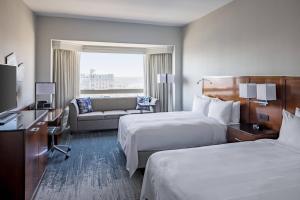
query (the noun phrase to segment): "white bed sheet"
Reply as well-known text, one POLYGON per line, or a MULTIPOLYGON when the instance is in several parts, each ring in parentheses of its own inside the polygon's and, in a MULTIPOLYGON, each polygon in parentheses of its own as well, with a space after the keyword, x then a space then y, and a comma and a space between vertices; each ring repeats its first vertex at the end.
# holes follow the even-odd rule
POLYGON ((258 141, 219 145, 197 148, 159 152, 152 155, 148 161, 144 177, 141 195, 141 200, 147 199, 152 200, 256 200, 300 200, 300 150, 289 147, 281 144, 275 140, 260 140, 258 141))
POLYGON ((221 124, 214 119, 206 117, 200 113, 190 112, 170 112, 166 113, 158 113, 139 115, 141 114, 122 116, 119 121, 118 140, 122 147, 127 159, 126 167, 130 174, 131 177, 138 166, 138 151, 152 151, 176 149, 202 146, 225 143, 226 141, 226 133, 227 127, 221 124))

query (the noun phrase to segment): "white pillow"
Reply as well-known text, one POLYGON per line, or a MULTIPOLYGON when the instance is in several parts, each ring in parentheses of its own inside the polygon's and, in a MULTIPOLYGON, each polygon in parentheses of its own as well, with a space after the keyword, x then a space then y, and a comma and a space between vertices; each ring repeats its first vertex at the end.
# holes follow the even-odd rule
POLYGON ((296 108, 295 112, 295 116, 300 117, 300 108, 296 108))
POLYGON ((233 102, 232 108, 231 123, 236 124, 238 124, 240 121, 240 103, 238 100, 237 102, 233 102))
POLYGON ((297 117, 285 110, 283 110, 282 115, 283 115, 283 119, 280 131, 280 135, 278 139, 279 142, 281 143, 295 147, 300 148, 300 117, 297 117))
MULTIPOLYGON (((237 102, 233 102, 232 111, 230 122, 230 124, 239 124, 240 122, 240 103, 238 100, 237 102)), ((206 95, 202 95, 202 98, 205 99, 209 99, 212 101, 210 102, 215 101, 222 101, 221 99, 207 96, 206 95)))
POLYGON ((208 99, 205 99, 201 97, 197 96, 195 96, 193 101, 193 105, 192 110, 193 112, 197 112, 201 113, 206 116, 207 116, 210 102, 212 100, 208 99))
POLYGON ((231 120, 232 107, 233 103, 232 101, 211 101, 211 102, 209 105, 208 117, 214 118, 215 119, 221 123, 227 125, 231 120))

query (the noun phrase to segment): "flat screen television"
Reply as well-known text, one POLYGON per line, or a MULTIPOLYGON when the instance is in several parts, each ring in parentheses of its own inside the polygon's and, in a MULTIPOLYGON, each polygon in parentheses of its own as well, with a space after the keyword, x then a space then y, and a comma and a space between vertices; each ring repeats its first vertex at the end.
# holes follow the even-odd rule
POLYGON ((0 64, 0 114, 13 109, 17 107, 17 103, 16 80, 17 73, 16 72, 16 66, 4 65, 0 64))

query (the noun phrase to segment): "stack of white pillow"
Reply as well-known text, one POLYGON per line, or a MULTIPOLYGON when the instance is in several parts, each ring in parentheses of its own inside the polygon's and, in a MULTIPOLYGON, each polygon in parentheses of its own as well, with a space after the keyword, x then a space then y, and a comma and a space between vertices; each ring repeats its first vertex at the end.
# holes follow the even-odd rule
POLYGON ((293 147, 300 148, 300 132, 299 134, 300 126, 300 109, 298 108, 296 108, 295 115, 285 110, 283 110, 282 115, 283 115, 283 119, 280 131, 280 135, 278 139, 279 142, 293 147))
POLYGON ((206 96, 202 95, 204 96, 195 96, 194 98, 192 111, 194 112, 198 112, 208 117, 214 118, 215 119, 221 123, 226 125, 231 124, 238 124, 240 121, 240 103, 239 101, 235 102, 231 101, 223 101, 217 98, 213 98, 206 96))

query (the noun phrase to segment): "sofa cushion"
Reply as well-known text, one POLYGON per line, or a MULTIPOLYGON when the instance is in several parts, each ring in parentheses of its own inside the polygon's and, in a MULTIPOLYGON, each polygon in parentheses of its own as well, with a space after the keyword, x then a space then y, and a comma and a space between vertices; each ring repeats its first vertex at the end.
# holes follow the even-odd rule
POLYGON ((104 118, 104 113, 100 111, 101 112, 93 112, 81 114, 78 115, 78 120, 81 121, 99 120, 103 120, 104 118))
POLYGON ((134 109, 136 110, 127 110, 125 111, 129 114, 140 114, 141 112, 142 111, 138 110, 134 109))
POLYGON ((127 110, 125 111, 129 114, 135 114, 148 113, 152 113, 152 111, 142 110, 127 110))
POLYGON ((142 113, 153 113, 153 111, 149 110, 150 111, 146 110, 142 110, 142 113))
POLYGON ((93 110, 96 111, 101 111, 120 110, 126 110, 135 109, 137 104, 136 101, 136 97, 110 97, 108 98, 91 98, 93 110))
POLYGON ((102 112, 104 113, 104 119, 117 119, 122 116, 125 115, 129 114, 125 111, 123 110, 114 110, 112 111, 106 111, 102 112))

